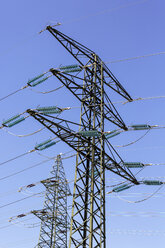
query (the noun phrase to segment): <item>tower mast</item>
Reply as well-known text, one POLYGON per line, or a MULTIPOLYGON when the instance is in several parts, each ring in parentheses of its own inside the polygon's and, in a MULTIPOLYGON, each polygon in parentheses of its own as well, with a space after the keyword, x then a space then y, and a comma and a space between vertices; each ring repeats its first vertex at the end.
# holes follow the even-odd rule
POLYGON ((33 110, 27 110, 28 113, 53 133, 77 152, 75 178, 73 196, 71 223, 69 244, 69 248, 73 247, 94 248, 106 248, 106 234, 105 225, 106 221, 105 214, 105 168, 135 184, 139 184, 133 174, 124 164, 125 163, 109 142, 104 134, 105 122, 116 125, 121 128, 127 130, 125 123, 112 103, 105 88, 112 90, 129 101, 133 101, 131 97, 99 57, 98 55, 78 42, 63 34, 49 25, 47 29, 66 49, 78 62, 79 70, 64 70, 51 69, 50 71, 81 103, 81 111, 79 124, 74 122, 55 117, 52 122, 52 116, 48 114, 41 114, 33 110), (73 75, 74 71, 78 74, 73 75))

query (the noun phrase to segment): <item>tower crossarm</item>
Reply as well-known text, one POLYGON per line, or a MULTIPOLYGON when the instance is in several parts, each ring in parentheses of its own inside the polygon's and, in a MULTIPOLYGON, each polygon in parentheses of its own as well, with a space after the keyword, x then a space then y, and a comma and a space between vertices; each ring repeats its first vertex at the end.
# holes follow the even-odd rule
POLYGON ((94 62, 94 58, 93 56, 94 52, 88 48, 71 38, 66 35, 55 29, 48 25, 46 29, 62 44, 65 48, 82 66, 86 65, 89 60, 94 62), (84 60, 85 58, 85 62, 84 60))
MULTIPOLYGON (((87 107, 91 108, 94 107, 93 108, 97 115, 98 116, 100 115, 101 109, 100 90, 101 92, 100 86, 99 84, 95 84, 96 88, 95 97, 95 105, 96 106, 90 106, 91 102, 89 98, 93 96, 93 92, 91 88, 91 76, 90 78, 88 73, 88 78, 85 79, 86 83, 85 87, 83 84, 84 78, 83 78, 65 73, 63 73, 55 69, 50 69, 50 71, 67 89, 82 103, 87 107)), ((127 128, 124 122, 116 109, 106 93, 105 92, 104 112, 103 117, 114 124, 125 130, 127 130, 127 128)))
MULTIPOLYGON (((76 151, 84 157, 85 159, 89 160, 93 159, 89 156, 89 144, 91 145, 91 137, 85 137, 78 132, 72 129, 79 125, 79 124, 66 120, 56 117, 55 116, 53 121, 48 118, 52 118, 52 116, 48 115, 43 115, 39 114, 33 110, 27 110, 28 113, 53 133, 59 138, 76 151)), ((104 163, 105 168, 126 179, 130 181, 135 184, 139 184, 135 177, 134 176, 129 169, 125 166, 124 167, 124 162, 109 142, 108 143, 108 148, 112 155, 111 157, 105 150, 103 154, 105 158, 105 165, 104 163)), ((99 157, 100 151, 99 145, 100 141, 100 136, 104 134, 99 134, 101 135, 95 138, 96 143, 92 145, 95 150, 96 156, 99 157)))
POLYGON ((133 100, 131 96, 129 94, 125 89, 114 75, 102 60, 98 57, 97 62, 98 71, 101 71, 101 66, 104 74, 104 83, 109 87, 120 95, 124 98, 131 102, 133 100))
POLYGON ((123 97, 129 101, 133 100, 126 90, 124 88, 113 74, 97 55, 98 59, 97 62, 95 61, 95 57, 96 53, 83 45, 64 34, 50 26, 47 26, 47 30, 55 37, 70 54, 78 61, 81 66, 86 67, 89 72, 93 71, 90 68, 94 63, 97 63, 97 66, 101 68, 101 64, 103 64, 102 68, 105 75, 104 82, 104 83, 123 97))

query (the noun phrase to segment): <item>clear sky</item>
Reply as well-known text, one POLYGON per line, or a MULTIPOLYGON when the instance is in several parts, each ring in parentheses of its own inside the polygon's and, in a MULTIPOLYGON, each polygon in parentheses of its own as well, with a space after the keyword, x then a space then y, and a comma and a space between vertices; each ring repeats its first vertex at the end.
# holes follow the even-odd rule
MULTIPOLYGON (((165 54, 119 62, 119 60, 145 55, 165 52, 164 18, 165 4, 164 0, 129 0, 75 1, 32 0, 26 1, 17 0, 13 1, 2 1, 0 11, 0 29, 1 33, 0 46, 0 65, 1 85, 0 98, 26 85, 28 80, 52 68, 56 68, 62 65, 76 64, 74 60, 47 31, 39 34, 39 31, 50 25, 60 22, 59 30, 93 50, 105 61, 110 69, 133 98, 165 95, 165 88, 164 84, 165 76, 164 64, 165 60, 165 54)), ((53 136, 48 131, 44 130, 35 135, 21 138, 8 133, 1 129, 0 145, 1 149, 0 166, 0 248, 27 248, 34 247, 37 243, 39 235, 39 228, 28 228, 23 224, 39 222, 34 218, 20 225, 9 225, 8 221, 10 217, 36 209, 41 209, 44 197, 33 197, 8 206, 8 204, 30 195, 17 192, 21 186, 36 182, 48 177, 54 160, 11 177, 4 179, 2 178, 34 165, 46 158, 33 153, 3 165, 1 163, 14 157, 33 149, 35 145, 53 136)), ((165 212, 163 194, 158 194, 152 198, 140 203, 132 204, 107 195, 106 209, 107 215, 107 248, 134 248, 145 247, 155 248, 155 246, 163 247, 165 239, 164 217, 129 217, 121 216, 116 217, 110 216, 110 212, 165 212), (142 231, 141 234, 131 235, 122 232, 127 230, 133 230, 142 231), (144 235, 144 231, 151 231, 149 235, 144 235), (115 233, 118 229, 122 233, 115 233)), ((32 90, 26 89, 0 102, 0 123, 18 113, 22 113, 27 109, 39 106, 80 107, 79 102, 64 88, 58 91, 48 94, 37 93, 52 90, 61 85, 54 77, 32 90)), ((124 160, 146 163, 165 163, 164 150, 164 129, 150 131, 145 137, 135 144, 122 148, 116 148, 124 160)), ((138 124, 165 125, 164 111, 165 98, 150 100, 138 101, 124 105, 116 104, 117 108, 127 125, 138 124)), ((27 120, 7 130, 15 134, 27 134, 32 133, 42 127, 34 119, 28 118, 27 120)), ((130 143, 144 135, 146 131, 137 131, 118 135, 111 140, 112 145, 122 145, 130 143)), ((164 165, 145 168, 137 177, 160 177, 164 182, 164 165)), ((41 153, 46 156, 55 156, 61 152, 65 153, 71 150, 62 142, 41 153)), ((74 180, 75 159, 64 160, 64 167, 69 181, 74 180)), ((138 186, 127 190, 127 193, 152 193, 159 188, 152 186, 138 186)), ((75 108, 61 115, 66 118, 79 120, 80 108, 75 108)), ((106 186, 112 185, 116 176, 106 172, 106 186)), ((45 190, 41 185, 31 191, 35 193, 45 190)), ((111 100, 115 102, 123 100, 117 95, 113 95, 111 100)), ((145 198, 145 196, 130 198, 123 199, 136 200, 145 198)), ((111 127, 106 127, 107 131, 111 131, 111 127)), ((163 187, 158 193, 164 193, 163 187)), ((74 184, 70 184, 71 191, 74 184)), ((29 215, 26 219, 34 217, 29 215)), ((107 187, 106 192, 111 189, 107 187)))

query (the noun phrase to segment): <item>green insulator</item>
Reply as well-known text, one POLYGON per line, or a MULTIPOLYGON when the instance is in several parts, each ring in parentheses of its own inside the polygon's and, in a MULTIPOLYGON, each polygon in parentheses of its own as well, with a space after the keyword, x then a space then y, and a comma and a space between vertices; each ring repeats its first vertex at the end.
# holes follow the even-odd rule
POLYGON ((55 106, 51 106, 49 107, 45 107, 37 108, 36 110, 40 112, 40 113, 47 114, 51 114, 56 113, 54 114, 59 113, 63 112, 62 111, 61 109, 55 106))
POLYGON ((149 129, 152 127, 150 125, 144 124, 140 124, 138 125, 132 125, 131 127, 135 130, 144 130, 149 129))
POLYGON ((56 106, 50 106, 46 107, 41 107, 37 108, 38 111, 42 111, 53 110, 59 108, 56 106))
POLYGON ((29 80, 27 84, 29 85, 31 83, 37 80, 38 79, 39 79, 45 75, 45 73, 41 74, 40 75, 33 78, 34 79, 29 80))
POLYGON ((64 71, 63 73, 69 73, 82 71, 82 69, 80 68, 75 69, 77 68, 73 69, 70 69, 69 71, 69 69, 64 71))
POLYGON ((54 141, 52 142, 47 144, 37 149, 39 150, 43 150, 48 148, 56 144, 56 142, 54 141))
POLYGON ((40 143, 34 147, 36 148, 34 149, 37 149, 44 145, 45 145, 51 142, 52 140, 53 139, 49 139, 41 143, 40 143))
POLYGON ((17 115, 16 115, 7 120, 3 122, 2 121, 2 125, 4 125, 18 118, 19 116, 20 118, 20 114, 19 114, 17 115))
POLYGON ((133 186, 131 185, 125 184, 114 188, 112 191, 115 192, 119 192, 127 189, 133 186))
POLYGON ((164 183, 158 180, 144 180, 143 183, 147 185, 161 185, 164 183))
POLYGON ((111 138, 120 134, 122 132, 115 130, 109 133, 106 133, 105 136, 107 139, 111 138))
POLYGON ((59 68, 60 70, 71 69, 75 68, 79 68, 79 65, 75 64, 73 65, 63 66, 59 68))
POLYGON ((32 84, 28 82, 27 84, 32 87, 34 87, 42 83, 48 79, 49 77, 50 76, 47 77, 42 79, 42 80, 32 83, 32 84))
POLYGON ((139 168, 144 167, 144 164, 143 164, 139 162, 125 162, 122 164, 129 168, 139 168))
POLYGON ((25 117, 22 117, 17 120, 8 124, 7 127, 11 127, 23 121, 24 119, 25 121, 25 117))
POLYGON ((58 114, 62 112, 61 110, 53 110, 55 111, 51 110, 53 111, 40 111, 41 114, 58 114))
POLYGON ((96 130, 91 130, 89 131, 79 131, 78 134, 83 136, 86 137, 99 137, 100 135, 100 133, 96 130))

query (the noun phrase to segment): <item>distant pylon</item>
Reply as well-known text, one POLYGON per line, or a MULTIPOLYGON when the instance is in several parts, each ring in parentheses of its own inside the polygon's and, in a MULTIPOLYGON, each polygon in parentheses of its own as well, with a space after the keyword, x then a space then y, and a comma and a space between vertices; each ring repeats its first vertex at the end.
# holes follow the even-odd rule
POLYGON ((41 220, 41 225, 40 232, 39 241, 36 247, 39 248, 67 248, 67 234, 69 227, 69 218, 67 210, 67 196, 70 195, 70 191, 62 163, 61 157, 62 156, 58 155, 55 161, 55 163, 51 172, 52 177, 48 179, 42 181, 42 183, 46 188, 46 192, 45 197, 44 206, 42 210, 35 210, 31 212, 41 220))

